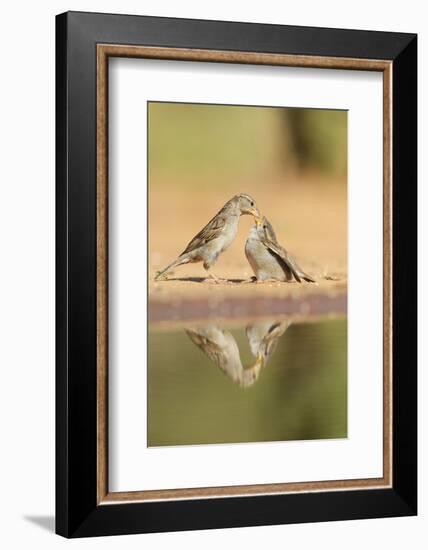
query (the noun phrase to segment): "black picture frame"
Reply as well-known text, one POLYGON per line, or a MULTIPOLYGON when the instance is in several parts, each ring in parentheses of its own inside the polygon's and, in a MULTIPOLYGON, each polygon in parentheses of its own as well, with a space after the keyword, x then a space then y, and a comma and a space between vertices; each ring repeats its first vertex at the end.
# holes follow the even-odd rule
POLYGON ((66 537, 75 537, 341 520, 416 515, 417 509, 417 154, 417 35, 410 34, 119 15, 73 12, 56 16, 56 353, 56 533, 66 537), (392 61, 392 119, 392 218, 392 323, 393 479, 392 488, 330 491, 270 495, 97 505, 97 475, 96 274, 97 270, 96 181, 97 161, 96 124, 96 47, 98 43, 319 56, 327 56, 392 61))

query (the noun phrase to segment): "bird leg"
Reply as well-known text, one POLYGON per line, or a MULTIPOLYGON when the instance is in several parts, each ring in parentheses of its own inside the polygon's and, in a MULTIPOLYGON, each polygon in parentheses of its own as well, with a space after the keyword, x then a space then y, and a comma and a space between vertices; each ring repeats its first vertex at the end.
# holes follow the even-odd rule
POLYGON ((213 273, 211 272, 207 269, 208 279, 212 279, 216 284, 219 284, 221 282, 219 278, 213 273))
POLYGON ((216 284, 218 284, 222 282, 227 282, 227 280, 219 278, 213 273, 210 271, 210 267, 212 266, 206 266, 208 265, 204 264, 204 269, 206 270, 208 277, 206 280, 212 279, 216 284))

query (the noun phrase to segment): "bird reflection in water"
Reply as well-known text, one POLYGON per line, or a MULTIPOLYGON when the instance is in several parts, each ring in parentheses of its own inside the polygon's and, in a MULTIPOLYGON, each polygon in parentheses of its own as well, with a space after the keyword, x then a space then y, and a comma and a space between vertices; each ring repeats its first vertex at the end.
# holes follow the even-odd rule
POLYGON ((268 320, 264 320, 247 326, 246 333, 250 348, 253 355, 261 354, 263 358, 263 364, 265 367, 269 359, 276 349, 280 338, 291 325, 291 320, 276 321, 268 320))
POLYGON ((265 320, 250 324, 245 329, 251 352, 255 359, 254 363, 249 366, 244 366, 241 361, 240 352, 236 340, 230 332, 222 329, 215 325, 209 325, 199 328, 189 328, 185 331, 193 343, 200 348, 217 367, 221 370, 235 383, 244 388, 252 386, 257 380, 263 367, 265 367, 276 348, 279 340, 291 324, 290 320, 277 321, 265 320))

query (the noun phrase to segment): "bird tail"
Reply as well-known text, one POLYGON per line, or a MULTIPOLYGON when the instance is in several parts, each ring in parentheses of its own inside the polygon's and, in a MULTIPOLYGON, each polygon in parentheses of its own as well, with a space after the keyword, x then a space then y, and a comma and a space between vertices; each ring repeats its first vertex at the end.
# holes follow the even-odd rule
POLYGON ((317 281, 305 273, 303 272, 299 272, 299 277, 307 282, 314 283, 317 281))
POLYGON ((165 268, 162 270, 157 272, 154 279, 158 280, 167 274, 169 271, 178 266, 189 262, 189 261, 188 257, 186 257, 180 256, 180 257, 170 264, 165 268))
POLYGON ((293 276, 296 278, 297 282, 301 282, 302 279, 307 282, 314 283, 317 281, 303 271, 300 267, 295 260, 295 259, 290 256, 289 257, 289 266, 291 269, 293 276))

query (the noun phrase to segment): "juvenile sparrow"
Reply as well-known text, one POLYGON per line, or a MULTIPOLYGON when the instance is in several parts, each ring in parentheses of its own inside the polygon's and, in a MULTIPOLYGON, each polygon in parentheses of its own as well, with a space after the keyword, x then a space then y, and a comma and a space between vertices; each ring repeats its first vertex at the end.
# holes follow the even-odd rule
POLYGON ((256 357, 261 356, 263 359, 263 366, 265 367, 268 361, 276 349, 280 338, 284 334, 291 324, 291 320, 278 321, 270 320, 262 320, 247 326, 246 331, 247 338, 250 346, 251 353, 256 357))
POLYGON ((265 217, 261 218, 255 217, 256 225, 252 227, 248 236, 245 247, 246 256, 254 272, 257 281, 262 281, 273 280, 290 282, 294 279, 299 283, 303 280, 314 283, 316 281, 302 270, 294 259, 278 242, 272 226, 265 217))
POLYGON ((225 251, 235 238, 237 233, 239 220, 240 216, 248 214, 257 217, 260 215, 255 202, 248 194, 239 194, 230 199, 214 217, 209 222, 190 242, 177 259, 156 275, 155 280, 165 277, 168 272, 179 265, 190 263, 203 262, 203 266, 207 273, 211 277, 217 282, 217 277, 208 271, 215 262, 220 254, 225 251))
POLYGON ((235 339, 230 332, 221 329, 215 325, 209 325, 202 328, 190 328, 185 331, 193 343, 199 347, 217 367, 221 370, 235 383, 242 387, 248 387, 254 384, 258 377, 263 363, 263 357, 261 353, 256 353, 256 362, 249 367, 244 367, 241 361, 239 349, 235 339))

